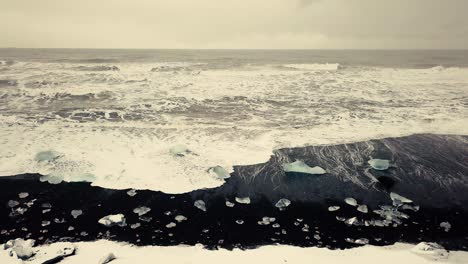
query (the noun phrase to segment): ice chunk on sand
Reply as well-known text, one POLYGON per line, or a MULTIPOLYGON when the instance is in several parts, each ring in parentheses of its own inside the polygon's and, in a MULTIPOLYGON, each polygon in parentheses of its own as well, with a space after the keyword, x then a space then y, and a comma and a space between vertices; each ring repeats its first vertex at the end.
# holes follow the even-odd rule
POLYGON ((207 211, 205 202, 202 200, 197 200, 194 202, 194 206, 199 209, 206 212, 207 211))
POLYGON ((364 213, 368 213, 368 209, 367 205, 359 205, 357 208, 358 211, 364 213))
POLYGON ((451 224, 448 222, 442 222, 441 221, 440 226, 442 229, 443 227, 445 232, 449 232, 451 228, 451 224))
POLYGON ((4 246, 4 249, 11 249, 14 254, 18 258, 24 260, 29 259, 34 253, 33 248, 35 241, 31 239, 25 240, 19 238, 17 239, 8 241, 4 246))
POLYGON ((139 223, 134 223, 136 224, 132 224, 130 227, 131 229, 135 229, 140 227, 142 225, 139 223))
POLYGON ((35 159, 38 162, 50 162, 54 161, 62 156, 62 154, 58 152, 50 150, 48 151, 43 151, 36 154, 35 159))
POLYGON ((352 206, 357 206, 358 204, 356 200, 356 199, 349 197, 347 199, 346 197, 344 201, 348 204, 352 206))
POLYGON ((357 218, 358 217, 352 217, 354 218, 350 218, 345 221, 345 224, 350 225, 357 225, 359 221, 357 218))
POLYGON ((187 219, 185 216, 181 215, 177 215, 175 218, 176 221, 179 222, 186 221, 187 219))
POLYGON ((449 252, 443 248, 443 247, 436 243, 430 243, 422 242, 417 245, 411 249, 411 252, 421 256, 433 260, 443 260, 448 258, 449 256, 449 252))
POLYGON ((183 145, 177 145, 170 148, 170 153, 175 156, 178 156, 183 157, 193 152, 189 150, 187 146, 183 145))
POLYGON ((238 203, 243 204, 250 204, 251 202, 250 198, 248 197, 235 197, 235 201, 238 203))
POLYGON ((332 212, 337 211, 340 209, 340 206, 330 206, 329 208, 328 206, 328 211, 332 212))
POLYGON ((291 201, 287 199, 283 198, 281 199, 277 202, 275 206, 281 210, 283 210, 291 204, 291 201))
POLYGON ((225 201, 227 202, 225 203, 227 207, 234 207, 235 205, 235 204, 229 201, 225 201))
POLYGON ((312 168, 302 161, 298 161, 300 160, 290 163, 286 163, 282 165, 284 171, 287 172, 293 172, 309 174, 315 174, 319 175, 324 174, 327 172, 322 168, 317 166, 312 168))
POLYGON ((369 243, 369 240, 365 238, 359 238, 361 239, 356 239, 354 242, 355 244, 366 245, 369 243))
POLYGON ((106 264, 116 259, 116 257, 113 253, 109 253, 103 257, 99 260, 98 264, 106 264))
POLYGON ((276 218, 272 217, 270 217, 266 216, 262 218, 262 221, 258 221, 258 224, 261 225, 268 225, 276 221, 276 218))
POLYGON ((172 222, 168 224, 167 223, 166 228, 171 228, 176 227, 176 223, 172 222))
POLYGON ((71 214, 75 220, 77 218, 83 213, 82 210, 72 210, 71 213, 71 214))
POLYGON ((230 178, 230 176, 229 172, 222 167, 220 166, 216 166, 208 169, 208 172, 213 174, 216 175, 217 178, 221 179, 225 179, 230 178))
POLYGON ((12 208, 17 206, 21 203, 17 202, 19 201, 9 200, 7 204, 8 206, 8 207, 12 208))
POLYGON ((135 196, 137 193, 138 192, 134 189, 132 189, 128 191, 127 190, 127 194, 131 197, 135 196))
POLYGON ((412 203, 413 201, 396 193, 392 192, 390 194, 390 198, 393 199, 391 200, 397 203, 412 203))
POLYGON ((64 180, 64 176, 60 174, 52 173, 50 174, 41 176, 40 179, 41 182, 49 182, 51 184, 59 184, 64 180))
POLYGON ((109 215, 102 218, 98 221, 99 223, 108 227, 110 227, 115 225, 122 226, 120 227, 126 226, 126 220, 124 215, 122 214, 118 214, 114 215, 109 215))
POLYGON ((239 219, 235 221, 237 222, 236 223, 240 225, 242 225, 244 222, 244 220, 239 219))
POLYGON ((144 215, 152 210, 150 209, 152 208, 149 208, 145 206, 141 206, 136 208, 133 210, 134 213, 139 215, 140 216, 144 215))
POLYGON ((389 167, 389 160, 377 159, 372 159, 368 161, 368 163, 373 169, 378 170, 387 170, 389 167))
POLYGON ((29 193, 26 192, 22 192, 18 194, 18 197, 21 199, 23 199, 29 196, 29 193))

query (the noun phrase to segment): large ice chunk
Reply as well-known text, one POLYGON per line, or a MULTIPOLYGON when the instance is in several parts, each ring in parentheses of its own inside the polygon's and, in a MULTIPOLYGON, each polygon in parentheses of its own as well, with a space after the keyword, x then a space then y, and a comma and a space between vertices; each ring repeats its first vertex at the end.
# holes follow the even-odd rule
POLYGON ((31 239, 25 240, 19 238, 17 239, 8 241, 4 246, 4 249, 11 249, 13 254, 18 258, 24 260, 29 259, 34 253, 33 248, 35 241, 31 239))
POLYGON ((319 175, 327 173, 324 169, 318 166, 312 168, 302 161, 298 160, 297 161, 290 163, 286 163, 282 165, 284 171, 287 172, 293 172, 309 174, 315 174, 319 175))
POLYGON ((109 215, 102 218, 98 221, 99 223, 108 227, 115 226, 115 225, 122 226, 120 227, 126 226, 126 220, 124 215, 122 214, 118 214, 114 215, 109 215))
POLYGON ((372 159, 368 161, 368 163, 373 169, 378 170, 387 170, 389 167, 389 160, 379 159, 372 159))

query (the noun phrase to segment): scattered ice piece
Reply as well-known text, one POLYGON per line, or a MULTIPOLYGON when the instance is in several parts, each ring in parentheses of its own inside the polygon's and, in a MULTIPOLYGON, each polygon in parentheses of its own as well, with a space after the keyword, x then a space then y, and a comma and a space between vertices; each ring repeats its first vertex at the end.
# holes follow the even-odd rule
POLYGON ((172 228, 176 226, 176 223, 172 222, 166 225, 167 228, 172 228))
POLYGON ((69 231, 72 231, 76 229, 72 226, 71 226, 70 227, 69 226, 67 230, 69 231))
POLYGON ((345 202, 348 204, 352 206, 356 206, 358 205, 357 201, 353 198, 347 197, 349 198, 345 198, 345 202))
POLYGON ((12 208, 18 206, 20 203, 17 201, 13 200, 9 200, 7 204, 8 204, 8 207, 12 208))
POLYGON ((131 229, 135 229, 140 227, 142 225, 139 223, 134 223, 136 224, 132 224, 131 227, 130 225, 131 229))
POLYGON ((280 226, 280 224, 276 223, 271 226, 274 228, 279 228, 280 226))
POLYGON ((188 146, 182 145, 176 145, 170 149, 170 153, 173 155, 183 157, 191 153, 193 153, 186 147, 188 146))
POLYGON ((303 232, 309 232, 309 228, 304 226, 302 229, 303 232))
POLYGON ((199 209, 205 212, 207 211, 205 202, 202 200, 197 200, 194 202, 194 206, 199 209))
POLYGON ((282 165, 284 171, 287 172, 293 172, 309 174, 315 174, 319 175, 327 173, 324 169, 318 166, 312 168, 302 161, 297 160, 297 161, 290 163, 286 163, 282 165))
POLYGON ((240 197, 235 197, 235 201, 238 203, 243 204, 250 204, 251 202, 250 198, 248 197, 244 197, 238 198, 240 197))
POLYGON ((415 205, 411 205, 405 204, 400 207, 404 210, 411 210, 415 212, 419 211, 420 207, 421 206, 415 205))
POLYGON ((359 238, 361 239, 357 239, 353 242, 356 244, 365 245, 369 244, 369 240, 365 238, 359 238))
POLYGON ((103 257, 99 260, 98 264, 106 264, 116 259, 116 257, 113 253, 109 253, 103 257))
POLYGON ((235 204, 229 201, 225 201, 227 202, 225 203, 227 207, 234 207, 235 205, 235 204))
POLYGON ((139 219, 140 220, 144 222, 151 222, 152 218, 153 217, 145 216, 140 216, 139 219))
POLYGON ((51 209, 46 209, 42 210, 42 212, 43 214, 47 213, 51 211, 51 209))
POLYGON ((447 259, 449 256, 449 252, 443 248, 443 247, 436 243, 430 243, 422 242, 417 245, 411 249, 411 252, 424 257, 428 258, 432 260, 440 260, 447 259))
POLYGON ((346 218, 337 216, 336 217, 337 220, 342 222, 346 221, 346 218))
POLYGON ((66 222, 64 218, 60 219, 56 218, 55 217, 54 222, 58 224, 65 223, 66 222))
POLYGON ((442 229, 443 227, 445 232, 449 232, 451 228, 451 224, 448 222, 442 222, 441 221, 440 226, 442 229))
POLYGON ((175 218, 176 221, 179 222, 186 221, 187 219, 185 216, 181 215, 177 215, 175 218))
POLYGON ((172 212, 170 211, 166 211, 164 214, 168 216, 172 214, 172 212))
POLYGON ((74 219, 76 219, 83 213, 82 210, 72 210, 71 212, 71 216, 72 215, 74 219))
POLYGON ((50 225, 50 221, 42 221, 41 225, 43 226, 47 226, 50 225))
POLYGON ((49 203, 44 203, 40 205, 42 206, 40 207, 45 208, 52 208, 52 205, 49 203))
POLYGON ((237 222, 236 223, 240 225, 242 225, 244 222, 244 220, 239 219, 235 221, 237 222))
POLYGON ((368 163, 373 169, 378 170, 387 170, 389 167, 389 160, 377 159, 372 159, 368 161, 368 163))
POLYGON ((228 171, 223 168, 224 167, 219 166, 215 166, 208 169, 208 172, 211 173, 215 174, 219 179, 223 179, 223 180, 231 177, 228 171))
POLYGON ((320 240, 321 239, 320 235, 316 234, 313 236, 316 240, 320 240))
POLYGON ((66 245, 61 248, 56 252, 51 254, 51 256, 44 262, 42 262, 42 264, 46 264, 59 263, 67 257, 74 255, 76 251, 76 246, 70 243, 67 243, 66 245))
POLYGON ((127 191, 127 195, 129 195, 131 197, 135 196, 137 193, 138 192, 134 189, 130 189, 132 190, 127 191))
POLYGON ((83 236, 83 237, 88 235, 88 233, 84 231, 80 232, 80 235, 83 236))
POLYGON ((329 208, 328 206, 328 211, 332 212, 336 211, 340 209, 340 206, 330 206, 329 208))
POLYGON ((272 217, 270 217, 266 216, 262 218, 262 221, 258 221, 258 224, 261 225, 268 225, 276 221, 276 218, 272 217))
POLYGON ((368 209, 367 205, 359 205, 357 208, 358 211, 364 213, 368 213, 368 209))
POLYGON ((31 258, 34 253, 33 248, 35 241, 31 239, 25 240, 19 238, 14 240, 9 240, 4 246, 5 249, 10 249, 13 251, 17 258, 24 260, 31 258))
POLYGON ((281 199, 277 202, 275 206, 281 210, 283 210, 291 204, 291 201, 287 199, 283 198, 281 199))
POLYGON ((108 227, 110 227, 115 225, 122 226, 120 227, 126 226, 126 220, 124 215, 122 214, 118 214, 114 215, 109 215, 102 218, 98 221, 99 223, 108 227))
POLYGON ((413 201, 396 193, 392 192, 390 194, 390 199, 391 197, 392 201, 396 202, 405 203, 412 203, 413 201))
POLYGON ((350 218, 345 221, 346 224, 351 225, 355 225, 359 222, 358 221, 357 217, 352 217, 354 218, 350 218))
POLYGON ((51 150, 47 151, 43 151, 36 154, 35 159, 38 162, 50 162, 54 161, 62 156, 62 154, 58 152, 51 150))
POLYGON ((26 192, 22 192, 18 194, 18 197, 21 199, 23 199, 29 196, 29 193, 26 192))
POLYGON ((136 208, 133 210, 134 213, 139 215, 140 216, 144 215, 151 211, 151 208, 145 206, 141 206, 136 208))

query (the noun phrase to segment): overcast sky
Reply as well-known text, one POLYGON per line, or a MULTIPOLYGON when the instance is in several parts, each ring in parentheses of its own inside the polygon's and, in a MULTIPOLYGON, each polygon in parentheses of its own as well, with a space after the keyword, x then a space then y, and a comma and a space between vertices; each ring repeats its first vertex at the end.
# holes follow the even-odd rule
POLYGON ((391 48, 395 49, 468 48, 468 0, 0 0, 0 47, 92 48, 262 48, 309 49, 332 48, 342 49, 391 48))

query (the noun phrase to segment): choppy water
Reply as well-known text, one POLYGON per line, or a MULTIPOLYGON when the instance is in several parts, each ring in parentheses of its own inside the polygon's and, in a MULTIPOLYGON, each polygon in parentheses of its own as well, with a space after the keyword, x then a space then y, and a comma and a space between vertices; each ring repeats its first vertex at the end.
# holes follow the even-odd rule
POLYGON ((0 176, 32 172, 59 174, 69 180, 82 175, 91 175, 95 185, 113 188, 135 188, 159 190, 172 193, 188 192, 194 189, 219 186, 224 182, 207 172, 208 168, 219 165, 231 171, 233 165, 252 164, 267 161, 274 148, 339 143, 424 132, 439 133, 468 134, 468 51, 192 51, 148 50, 44 50, 0 49, 0 176), (63 154, 56 162, 46 164, 35 161, 36 153, 50 150, 63 154), (196 154, 181 158, 170 154, 171 146, 185 145, 196 154))

